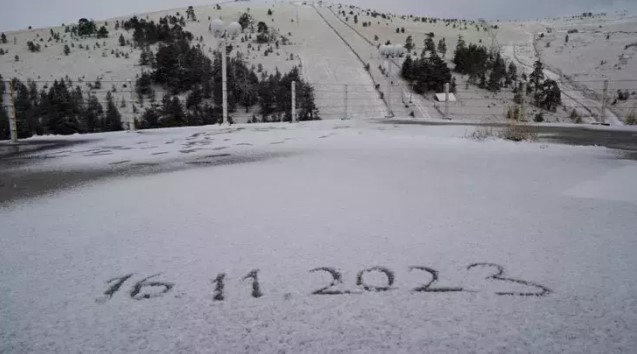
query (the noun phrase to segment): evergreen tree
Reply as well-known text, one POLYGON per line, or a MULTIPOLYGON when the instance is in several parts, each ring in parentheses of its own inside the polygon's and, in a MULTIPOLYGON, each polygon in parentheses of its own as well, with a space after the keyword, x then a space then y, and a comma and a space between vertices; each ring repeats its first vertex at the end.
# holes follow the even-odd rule
POLYGON ((411 52, 411 51, 414 47, 413 43, 413 39, 411 35, 409 35, 406 40, 406 42, 404 48, 408 51, 406 52, 411 52))
POLYGON ((2 33, 0 36, 0 43, 5 44, 7 44, 7 38, 5 34, 6 33, 2 33))
POLYGON ((251 15, 246 12, 244 12, 240 17, 238 21, 244 31, 250 27, 252 27, 253 23, 253 19, 251 15))
POLYGON ((439 54, 440 54, 442 58, 445 58, 447 51, 447 47, 445 38, 443 38, 438 42, 438 46, 437 50, 439 54))
POLYGON ((103 121, 103 108, 98 99, 95 95, 88 96, 87 108, 84 117, 84 128, 87 133, 91 133, 98 132, 99 127, 103 126, 102 119, 103 121))
POLYGON ((262 21, 259 21, 257 25, 257 32, 260 33, 266 33, 266 35, 269 31, 269 29, 266 23, 262 21))
POLYGON ((506 87, 510 86, 515 80, 516 82, 518 78, 517 75, 517 67, 512 61, 509 65, 508 70, 506 77, 505 84, 506 87))
POLYGON ((40 45, 35 43, 31 41, 28 41, 27 44, 27 46, 30 52, 39 52, 41 48, 40 49, 40 45))
POLYGON ((106 113, 104 118, 103 127, 104 125, 103 131, 118 131, 123 130, 122 124, 121 115, 115 103, 112 95, 109 90, 106 97, 106 113))
POLYGON ((555 112, 557 108, 557 106, 561 104, 561 91, 557 82, 553 80, 548 79, 544 81, 541 87, 540 94, 539 102, 539 106, 550 111, 555 112))
POLYGON ((495 92, 499 91, 502 85, 501 83, 504 78, 505 80, 506 74, 506 66, 504 61, 499 53, 497 53, 491 65, 492 65, 491 71, 489 76, 489 80, 487 86, 488 90, 495 92))
POLYGON ((78 25, 73 27, 71 31, 75 34, 81 37, 91 36, 97 32, 97 29, 95 24, 94 21, 90 21, 85 18, 83 18, 78 21, 78 25))
POLYGON ((162 112, 161 126, 166 127, 171 127, 186 126, 186 118, 183 109, 182 105, 178 97, 174 96, 165 95, 162 101, 162 112))
POLYGON ((72 97, 64 80, 54 82, 47 95, 46 100, 47 114, 46 121, 47 128, 50 133, 56 134, 67 135, 81 132, 81 128, 78 121, 78 114, 80 110, 77 106, 77 100, 72 97))
POLYGON ((157 128, 161 126, 160 124, 161 116, 159 112, 154 108, 148 108, 144 113, 142 116, 142 121, 141 128, 146 129, 148 129, 157 128))
POLYGON ((426 52, 428 52, 433 55, 434 54, 436 54, 436 46, 433 39, 433 33, 428 33, 424 43, 425 47, 422 53, 423 58, 425 56, 426 52))
POLYGON ((186 11, 187 19, 191 19, 193 21, 197 21, 196 15, 194 10, 193 6, 189 6, 186 11))
POLYGON ((120 34, 119 39, 119 45, 123 47, 126 46, 126 42, 124 37, 123 34, 120 34))
POLYGON ((543 67, 543 63, 539 60, 534 63, 534 69, 532 73, 531 73, 529 77, 532 87, 535 99, 536 105, 539 105, 540 96, 538 94, 540 87, 541 82, 544 78, 543 67))
POLYGON ((66 44, 65 43, 64 49, 64 53, 67 57, 69 55, 71 51, 70 50, 69 46, 66 44))
POLYGON ((102 26, 97 32, 96 38, 108 38, 109 32, 105 26, 102 26))
POLYGON ((412 71, 413 67, 413 59, 412 61, 411 55, 407 55, 402 67, 401 72, 401 76, 407 80, 411 82, 413 75, 412 71))

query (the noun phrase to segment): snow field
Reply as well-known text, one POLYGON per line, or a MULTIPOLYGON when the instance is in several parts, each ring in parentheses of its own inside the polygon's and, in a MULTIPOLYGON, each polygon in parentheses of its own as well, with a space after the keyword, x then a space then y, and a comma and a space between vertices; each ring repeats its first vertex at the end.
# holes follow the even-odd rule
MULTIPOLYGON (((477 142, 464 138, 466 127, 428 127, 348 122, 321 122, 265 131, 266 124, 228 132, 214 126, 148 132, 159 140, 173 139, 177 145, 219 133, 215 138, 253 143, 252 152, 240 146, 229 147, 225 153, 246 157, 261 152, 270 157, 244 163, 192 168, 146 176, 119 177, 4 206, 0 211, 3 228, 0 247, 0 350, 10 352, 332 352, 629 352, 637 343, 634 332, 636 303, 634 216, 637 200, 631 192, 637 164, 617 159, 606 149, 493 141, 477 142), (331 288, 341 295, 311 295, 334 280, 327 271, 309 272, 323 266, 341 272, 343 283, 331 288), (439 279, 431 287, 461 288, 465 291, 432 292, 414 291, 432 280, 431 274, 413 266, 435 269, 439 279), (360 271, 381 266, 394 277, 390 290, 377 292, 364 289, 387 286, 388 278, 376 269, 362 274, 363 285, 356 285, 360 271), (133 273, 110 298, 104 294, 119 278, 133 273), (215 300, 219 273, 224 273, 224 300, 215 300), (256 268, 261 297, 254 297, 254 278, 242 279, 256 268), (497 279, 498 268, 490 265, 469 266, 482 262, 500 264, 505 272, 497 279), (516 296, 544 291, 551 290, 543 296, 516 296), (142 284, 134 299, 135 284, 142 284)), ((138 155, 139 161, 150 159, 137 150, 138 134, 108 133, 95 136, 103 140, 72 148, 90 148, 105 143, 131 148, 117 153, 138 155)), ((33 163, 32 168, 95 168, 93 157, 79 155, 33 163)), ((192 155, 179 153, 174 144, 175 159, 188 160, 192 155)))

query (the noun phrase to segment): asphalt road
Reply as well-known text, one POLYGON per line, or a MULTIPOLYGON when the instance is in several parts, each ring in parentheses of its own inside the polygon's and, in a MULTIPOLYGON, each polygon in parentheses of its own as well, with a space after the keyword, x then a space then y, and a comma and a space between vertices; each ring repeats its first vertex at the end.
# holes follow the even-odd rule
MULTIPOLYGON (((537 133, 539 141, 550 143, 556 143, 580 146, 603 146, 608 148, 622 151, 624 156, 630 159, 637 160, 637 131, 606 129, 599 127, 563 127, 541 126, 530 126, 528 127, 537 133)), ((507 124, 477 124, 445 122, 429 122, 392 120, 387 122, 393 124, 400 124, 433 125, 431 126, 444 125, 475 126, 484 126, 498 128, 506 128, 507 124)))

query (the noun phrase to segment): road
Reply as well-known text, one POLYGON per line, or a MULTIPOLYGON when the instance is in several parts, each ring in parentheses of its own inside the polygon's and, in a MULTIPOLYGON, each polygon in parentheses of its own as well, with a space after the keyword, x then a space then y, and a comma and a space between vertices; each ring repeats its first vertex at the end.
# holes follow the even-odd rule
MULTIPOLYGON (((623 156, 637 161, 637 130, 628 130, 606 129, 595 127, 592 128, 584 126, 580 127, 549 126, 544 125, 540 126, 529 126, 536 131, 541 142, 556 143, 579 146, 602 146, 624 152, 623 156)), ((503 128, 509 126, 505 123, 497 124, 479 124, 463 123, 441 122, 430 121, 426 122, 409 120, 410 121, 392 120, 390 121, 385 121, 389 124, 403 124, 430 125, 434 126, 438 125, 449 125, 473 127, 480 126, 503 128)))

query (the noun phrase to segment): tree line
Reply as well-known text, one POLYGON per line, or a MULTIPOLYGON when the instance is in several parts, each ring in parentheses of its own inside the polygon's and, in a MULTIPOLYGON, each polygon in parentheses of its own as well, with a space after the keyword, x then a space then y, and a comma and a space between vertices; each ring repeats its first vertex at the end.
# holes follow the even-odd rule
POLYGON ((171 42, 183 40, 191 41, 193 38, 193 34, 182 29, 186 26, 184 17, 168 16, 160 18, 158 23, 137 18, 136 16, 121 23, 116 22, 116 28, 122 27, 127 31, 133 30, 133 39, 139 46, 156 44, 158 42, 171 42))
POLYGON ((531 103, 540 108, 555 112, 557 108, 561 103, 561 91, 556 81, 546 78, 543 72, 544 68, 541 61, 535 61, 533 72, 528 76, 523 73, 519 78, 516 65, 512 62, 507 66, 499 52, 495 53, 489 51, 485 46, 473 44, 467 45, 460 36, 453 61, 455 65, 455 72, 468 76, 469 82, 492 92, 497 92, 504 88, 511 88, 515 95, 515 103, 521 103, 523 94, 533 97, 531 103), (522 82, 528 80, 527 93, 521 92, 522 82))
MULTIPOLYGON (((136 82, 135 92, 140 103, 147 99, 154 103, 156 92, 152 85, 161 87, 166 93, 159 105, 155 105, 145 111, 140 122, 141 126, 150 128, 172 126, 210 124, 220 123, 222 119, 222 60, 220 51, 214 51, 212 60, 203 54, 199 45, 191 46, 185 39, 173 43, 161 44, 153 55, 146 52, 145 58, 152 56, 154 61, 139 60, 151 70, 143 72, 136 82), (186 95, 184 103, 178 96, 186 95)), ((299 71, 296 67, 286 74, 282 74, 277 70, 273 75, 261 70, 259 75, 254 65, 248 68, 240 52, 228 59, 227 68, 228 107, 230 113, 237 112, 241 106, 247 114, 255 105, 259 107, 249 122, 259 122, 277 121, 281 118, 291 121, 291 83, 295 80, 297 91, 298 120, 312 120, 319 119, 317 108, 314 101, 314 91, 310 84, 301 78, 299 71)), ((229 55, 232 47, 228 46, 225 54, 229 55)))
MULTIPOLYGON (((110 91, 106 94, 105 108, 96 95, 92 94, 85 95, 79 86, 73 88, 73 84, 70 80, 62 79, 54 81, 50 87, 46 86, 38 90, 36 82, 29 80, 25 83, 15 78, 11 80, 14 88, 14 103, 16 114, 18 137, 22 139, 35 135, 52 134, 68 135, 78 133, 90 133, 122 130, 122 119, 115 100, 110 91)), ((8 113, 4 106, 0 111, 0 139, 8 139, 10 135, 8 120, 8 113)), ((4 95, 4 85, 0 85, 0 93, 4 95)))

